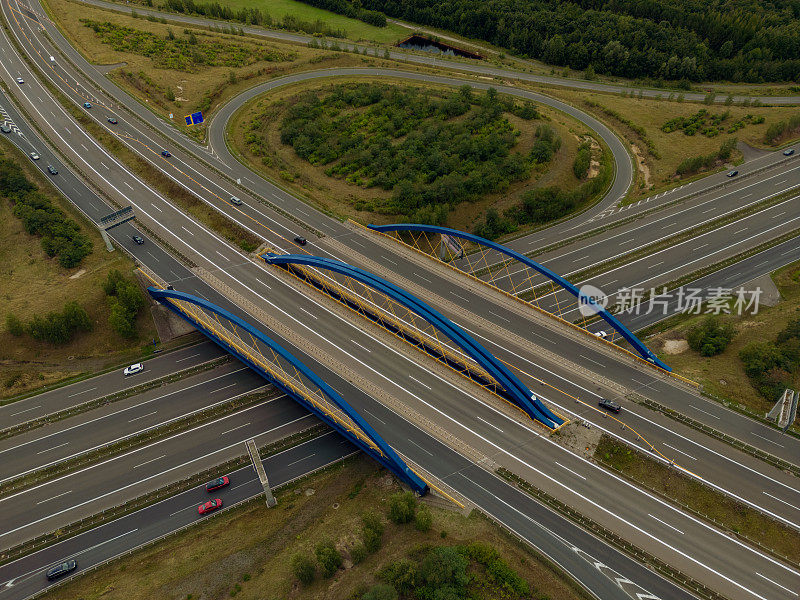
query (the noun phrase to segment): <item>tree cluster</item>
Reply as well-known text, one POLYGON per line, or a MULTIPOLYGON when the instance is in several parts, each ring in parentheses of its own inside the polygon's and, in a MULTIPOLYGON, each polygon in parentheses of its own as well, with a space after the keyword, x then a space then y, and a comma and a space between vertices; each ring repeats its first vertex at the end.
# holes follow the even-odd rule
POLYGON ((125 277, 117 270, 112 270, 103 284, 103 288, 108 300, 110 309, 109 322, 112 329, 123 338, 131 339, 137 336, 136 322, 139 312, 145 305, 145 300, 139 287, 134 281, 125 277))
POLYGON ((692 349, 698 352, 703 356, 713 356, 722 353, 732 340, 735 334, 735 329, 733 324, 724 322, 716 316, 710 315, 700 324, 690 329, 687 335, 687 342, 692 349))
POLYGON ((676 174, 682 176, 692 175, 697 173, 704 169, 712 168, 720 162, 723 162, 728 160, 736 146, 737 139, 733 137, 722 143, 719 150, 708 155, 703 155, 684 159, 676 168, 676 174))
POLYGON ((510 0, 360 0, 363 7, 418 24, 456 32, 464 36, 484 40, 522 55, 580 71, 591 66, 593 72, 633 78, 654 78, 676 81, 726 80, 739 82, 796 81, 800 78, 800 0, 783 0, 779 2, 761 2, 755 0, 510 0))
POLYGON ((347 0, 300 0, 305 3, 333 12, 344 15, 350 18, 356 19, 377 27, 386 27, 387 23, 385 15, 378 11, 364 9, 360 0, 349 1, 347 0))
POLYGON ((235 10, 218 2, 196 2, 192 0, 166 0, 165 9, 179 13, 200 15, 228 21, 237 21, 242 23, 267 27, 275 27, 290 30, 333 37, 343 38, 347 36, 345 31, 333 28, 321 20, 312 21, 304 21, 292 15, 285 15, 282 20, 273 20, 269 14, 257 7, 245 8, 235 10))
POLYGON ((478 97, 467 85, 456 92, 432 92, 409 86, 361 83, 338 85, 322 97, 314 92, 305 93, 289 110, 281 125, 281 142, 292 146, 298 156, 314 165, 326 165, 326 174, 366 188, 376 187, 392 192, 391 198, 375 207, 378 212, 403 215, 416 222, 443 223, 449 208, 460 202, 477 200, 486 194, 506 189, 510 183, 527 178, 530 173, 530 159, 517 152, 512 152, 519 134, 503 114, 508 111, 530 119, 539 114, 530 103, 517 106, 512 100, 501 98, 493 88, 478 97))
POLYGON ((13 314, 8 314, 6 320, 7 328, 11 334, 17 337, 27 334, 37 341, 43 341, 58 345, 62 345, 71 342, 77 333, 83 331, 89 331, 93 330, 93 325, 85 309, 74 301, 68 301, 61 312, 51 312, 46 315, 36 315, 26 324, 13 314))
POLYGON ((692 136, 699 132, 707 137, 714 137, 722 132, 733 133, 748 124, 759 124, 764 122, 765 117, 749 114, 730 125, 726 128, 721 125, 730 118, 730 111, 716 114, 709 113, 707 109, 701 109, 696 113, 688 117, 681 116, 668 120, 662 125, 661 130, 666 133, 681 130, 686 136, 692 136))
POLYGON ((790 321, 787 325, 777 336, 775 341, 769 341, 751 342, 740 351, 739 356, 742 361, 745 371, 755 389, 766 399, 772 401, 777 401, 786 388, 791 387, 792 380, 800 370, 800 317, 790 321))
POLYGON ((22 221, 24 228, 30 235, 40 235, 42 247, 49 257, 58 257, 59 263, 64 268, 76 267, 92 250, 93 244, 86 235, 82 233, 77 222, 69 218, 25 176, 14 162, 8 159, 0 159, 0 195, 8 198, 13 204, 13 214, 22 221))
POLYGON ((783 137, 795 134, 800 130, 800 113, 789 118, 788 121, 782 121, 769 125, 765 134, 765 141, 770 144, 774 144, 783 138, 783 137))

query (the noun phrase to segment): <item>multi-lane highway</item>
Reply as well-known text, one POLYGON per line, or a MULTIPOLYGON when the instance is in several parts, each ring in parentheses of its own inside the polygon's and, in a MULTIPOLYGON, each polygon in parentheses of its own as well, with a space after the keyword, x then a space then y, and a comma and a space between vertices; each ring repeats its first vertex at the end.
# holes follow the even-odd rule
MULTIPOLYGON (((140 219, 166 241, 242 294, 285 320, 291 328, 343 362, 390 389, 391 393, 494 459, 572 503, 625 536, 643 540, 642 545, 690 573, 738 598, 742 594, 766 598, 785 597, 775 582, 795 581, 799 574, 603 472, 557 446, 450 383, 429 368, 406 359, 363 328, 354 327, 314 299, 298 293, 273 272, 255 264, 137 180, 111 156, 96 145, 58 105, 21 62, 14 63, 12 47, 3 39, 1 49, 8 57, 6 73, 24 72, 29 90, 20 88, 18 98, 42 129, 73 162, 112 197, 135 206, 140 219), (542 465, 541 455, 556 460, 542 465)), ((534 518, 530 502, 510 503, 516 492, 480 468, 467 477, 452 469, 456 454, 438 447, 429 435, 404 421, 304 352, 296 351, 355 406, 376 417, 375 426, 398 449, 484 509, 528 539, 538 532, 555 555, 558 545, 528 520, 534 518)), ((482 294, 460 289, 473 312, 492 322, 491 311, 497 316, 495 333, 484 340, 497 354, 504 345, 502 329, 512 320, 525 324, 513 331, 536 344, 552 343, 570 359, 596 361, 607 377, 616 378, 628 385, 638 376, 642 391, 681 405, 705 401, 645 373, 644 377, 598 350, 575 342, 557 331, 530 323, 508 306, 490 304, 482 294)), ((415 274, 431 278, 430 290, 444 297, 453 284, 430 270, 421 275, 419 265, 399 255, 386 256, 387 249, 315 213, 315 226, 342 244, 354 239, 353 253, 388 259, 383 264, 407 279, 415 274)), ((176 286, 230 306, 227 302, 149 240, 141 249, 129 242, 130 225, 115 229, 115 238, 141 261, 176 286)), ((282 248, 295 226, 250 196, 246 207, 233 216, 282 248)), ((222 209, 232 210, 223 200, 237 188, 199 176, 202 168, 192 155, 178 155, 180 171, 195 173, 191 180, 170 174, 222 209)), ((197 446, 196 436, 185 436, 166 454, 153 450, 152 463, 124 463, 128 469, 159 465, 162 470, 147 481, 163 480, 165 466, 172 474, 197 446)), ((55 180, 61 189, 95 220, 110 209, 67 170, 55 180)), ((565 554, 558 560, 591 590, 603 590, 602 598, 619 596, 620 589, 606 590, 608 577, 590 569, 581 553, 565 554)), ((81 497, 72 516, 79 516, 84 506, 96 507, 137 484, 103 471, 102 481, 93 483, 94 497, 81 497)), ((521 369, 538 368, 543 378, 562 386, 581 382, 570 370, 542 365, 516 353, 506 356, 521 369)), ((615 569, 622 565, 635 575, 625 575, 663 597, 676 597, 679 592, 661 579, 638 572, 612 552, 615 569)), ((739 427, 767 438, 775 432, 733 414, 722 413, 726 426, 739 427)), ((117 130, 132 138, 154 135, 128 113, 123 114, 117 130)), ((65 493, 65 485, 80 481, 80 472, 28 492, 46 502, 45 493, 65 493)), ((29 536, 52 517, 16 517, 14 531, 29 536)), ((42 44, 39 53, 49 50, 31 28, 18 38, 21 44, 42 44)), ((564 539, 578 539, 579 531, 561 522, 557 531, 564 539)), ((314 245, 315 251, 340 255, 339 248, 322 240, 314 245)), ((291 196, 263 182, 272 203, 291 196)), ((54 81, 69 93, 69 76, 61 73, 54 81)), ((769 472, 762 463, 747 467, 761 476, 769 472)), ((312 213, 306 205, 296 204, 301 220, 312 213)), ((735 472, 739 468, 720 459, 726 471, 735 472)), ((709 411, 723 408, 707 403, 700 407, 709 411)), ((37 140, 35 132, 28 130, 26 140, 37 140)), ((153 151, 164 145, 151 140, 153 151)), ((169 173, 170 166, 155 162, 169 173)), ((204 440, 216 448, 216 440, 204 440)))

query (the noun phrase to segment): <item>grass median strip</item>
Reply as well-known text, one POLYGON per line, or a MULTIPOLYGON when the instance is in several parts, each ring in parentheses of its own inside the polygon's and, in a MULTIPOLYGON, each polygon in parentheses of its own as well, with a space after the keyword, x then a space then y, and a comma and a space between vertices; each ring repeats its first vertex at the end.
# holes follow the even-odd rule
POLYGON ((129 388, 53 413, 10 427, 0 430, 0 440, 6 439, 15 435, 89 411, 99 406, 127 398, 167 384, 176 382, 187 377, 209 370, 226 363, 232 359, 228 356, 224 356, 190 368, 129 388))
POLYGON ((5 482, 0 487, 0 498, 10 493, 19 491, 29 487, 76 470, 80 468, 163 439, 218 418, 278 396, 277 391, 273 388, 269 390, 243 395, 233 399, 173 420, 169 422, 132 435, 79 455, 33 471, 5 482))
MULTIPOLYGON (((250 463, 250 458, 244 454, 245 450, 242 443, 242 456, 211 468, 143 495, 124 504, 109 508, 97 514, 64 526, 55 531, 22 543, 0 553, 0 566, 26 555, 109 522, 158 502, 166 498, 183 492, 214 478, 241 468, 250 463)), ((309 428, 265 446, 259 450, 262 459, 293 447, 330 431, 325 424, 316 424, 309 428)))
POLYGON ((653 492, 688 511, 717 526, 732 532, 741 538, 795 565, 800 563, 800 532, 781 523, 748 506, 633 449, 629 446, 604 434, 594 453, 594 458, 602 465, 620 474, 634 483, 653 492))

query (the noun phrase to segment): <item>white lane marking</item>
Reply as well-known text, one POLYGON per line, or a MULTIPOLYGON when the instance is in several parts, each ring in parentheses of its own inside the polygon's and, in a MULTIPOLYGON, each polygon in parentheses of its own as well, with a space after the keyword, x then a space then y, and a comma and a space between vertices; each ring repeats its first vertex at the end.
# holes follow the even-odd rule
POLYGON ((56 499, 72 492, 72 490, 68 490, 70 491, 67 491, 42 501, 37 502, 37 505, 56 499))
POLYGON ((421 279, 430 283, 432 283, 433 282, 429 279, 417 273, 414 274, 421 279))
POLYGON ((93 387, 79 392, 77 392, 66 397, 68 397, 69 398, 86 393, 97 389, 97 387, 93 387))
POLYGON ((258 278, 256 278, 257 280, 258 281, 268 289, 272 289, 270 285, 258 278))
POLYGON ((164 212, 159 207, 152 203, 151 202, 151 206, 160 212, 164 212))
POLYGON ((229 388, 234 386, 237 385, 237 381, 233 383, 228 385, 211 391, 210 390, 209 394, 215 393, 229 388))
POLYGON ((372 418, 373 418, 383 424, 386 425, 386 422, 381 419, 375 415, 375 414, 370 411, 366 409, 364 409, 364 413, 365 412, 372 416, 372 418))
POLYGON ((191 235, 194 236, 194 233, 187 229, 186 227, 182 226, 181 225, 181 229, 182 229, 191 235))
POLYGON ((709 243, 705 243, 707 244, 704 244, 695 248, 694 251, 696 251, 706 247, 709 246, 709 243))
POLYGON ((398 265, 398 263, 384 256, 381 256, 382 259, 396 266, 398 265))
POLYGON ((488 312, 498 318, 509 323, 510 323, 510 320, 490 310, 488 312))
POLYGON ((504 431, 503 430, 486 420, 481 417, 476 415, 477 418, 485 423, 491 427, 502 433, 504 431))
POLYGON ((769 439, 754 432, 750 432, 754 435, 770 443, 780 447, 783 448, 785 447, 783 445, 773 441, 769 439))
POLYGON ((796 506, 785 501, 765 491, 762 492, 762 493, 778 501, 799 511, 800 511, 800 507, 796 506))
POLYGON ((563 465, 557 461, 553 461, 555 464, 571 473, 576 476, 584 480, 588 479, 586 477, 567 467, 563 465))
POLYGON ((14 416, 28 412, 32 410, 34 410, 41 407, 41 405, 38 405, 33 407, 14 413, 13 413, 9 416, 14 416))
POLYGON ((414 377, 410 375, 409 374, 409 378, 410 378, 419 384, 426 388, 430 390, 431 388, 427 385, 423 383, 414 377))
POLYGON ((364 245, 358 241, 354 239, 351 239, 350 242, 362 248, 364 248, 364 245))
POLYGON ((664 264, 665 261, 661 261, 661 262, 656 263, 650 266, 649 268, 651 269, 656 267, 662 264, 664 264))
POLYGON ((699 408, 693 405, 689 404, 688 405, 689 407, 694 409, 707 415, 717 419, 720 419, 720 417, 712 414, 699 408))
POLYGON ((310 316, 315 319, 317 319, 317 316, 312 313, 304 308, 303 307, 299 307, 300 309, 301 310, 310 316))
POLYGON ((680 530, 660 519, 649 513, 648 512, 648 516, 649 516, 667 527, 674 530, 682 535, 684 535, 684 533, 680 530))
POLYGON ((785 211, 783 212, 782 212, 773 216, 772 218, 774 219, 786 214, 786 211, 785 211))
POLYGON ((128 182, 124 181, 123 184, 130 188, 132 190, 134 189, 133 186, 131 186, 128 182))
POLYGON ((762 573, 755 572, 756 575, 766 580, 780 588, 793 595, 797 597, 798 593, 795 592, 788 588, 784 587, 784 586, 761 574, 762 573))
POLYGON ((194 358, 200 356, 200 353, 197 353, 180 359, 178 359, 175 361, 176 363, 191 359, 192 358, 194 358))
POLYGON ((157 414, 158 411, 154 411, 131 419, 127 422, 133 422, 147 417, 152 415, 157 414))
POLYGON ((421 446, 413 440, 409 438, 407 441, 408 441, 430 456, 434 455, 429 451, 421 446))
POLYGON ((137 465, 133 466, 134 469, 145 465, 156 461, 167 456, 166 454, 160 456, 150 460, 144 462, 137 465))
POLYGON ((230 433, 239 429, 247 426, 251 424, 251 422, 248 422, 244 424, 225 431, 219 434, 219 437, 228 433, 230 433))
POLYGON ((578 262, 586 259, 590 257, 590 255, 586 255, 586 256, 581 257, 574 260, 571 262, 578 262))
POLYGON ((69 444, 69 441, 65 443, 61 444, 47 449, 36 453, 38 454, 42 454, 61 447, 65 446, 69 444))
POLYGON ((219 252, 220 251, 215 250, 216 253, 227 261, 230 262, 230 259, 226 257, 226 256, 219 252))
POLYGON ((82 142, 81 145, 87 153, 88 151, 89 153, 89 150, 82 142))
POLYGON ((774 182, 774 185, 779 185, 784 183, 788 180, 784 179, 776 182, 774 182))
POLYGON ((101 161, 100 162, 101 166, 102 166, 108 170, 109 170, 109 167, 106 165, 101 161))
POLYGON ((688 457, 693 460, 697 460, 696 458, 683 451, 680 450, 666 443, 662 442, 663 445, 673 450, 674 451, 684 455, 688 457))
POLYGON ((469 302, 469 300, 462 296, 456 293, 451 290, 450 293, 455 296, 459 298, 465 302, 469 302))
POLYGON ((581 357, 597 365, 605 368, 606 366, 601 363, 590 358, 582 354, 580 354, 581 357))
POLYGON ((359 343, 352 339, 350 341, 362 349, 367 352, 371 352, 371 351, 359 343))
POLYGON ((313 457, 316 453, 312 453, 312 454, 306 456, 302 458, 287 464, 287 467, 291 466, 308 459, 309 458, 313 457))

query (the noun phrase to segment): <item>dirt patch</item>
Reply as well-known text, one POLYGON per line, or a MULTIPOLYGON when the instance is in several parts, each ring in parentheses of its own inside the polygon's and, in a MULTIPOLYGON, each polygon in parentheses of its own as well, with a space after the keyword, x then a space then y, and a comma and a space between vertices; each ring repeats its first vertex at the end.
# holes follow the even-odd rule
POLYGON ((588 458, 594 455, 597 446, 601 439, 602 431, 588 423, 580 420, 574 420, 561 428, 552 437, 553 440, 575 453, 588 458))
POLYGON ((688 342, 685 340, 665 340, 663 345, 663 349, 666 354, 673 355, 680 354, 684 352, 689 349, 688 342))
POLYGON ((644 182, 645 188, 649 188, 651 184, 651 176, 649 167, 646 163, 644 158, 640 150, 636 144, 631 144, 631 149, 634 155, 639 171, 642 173, 644 182))

